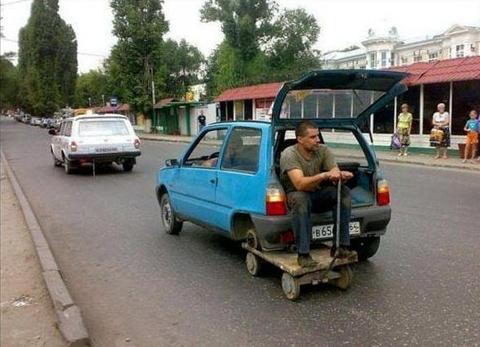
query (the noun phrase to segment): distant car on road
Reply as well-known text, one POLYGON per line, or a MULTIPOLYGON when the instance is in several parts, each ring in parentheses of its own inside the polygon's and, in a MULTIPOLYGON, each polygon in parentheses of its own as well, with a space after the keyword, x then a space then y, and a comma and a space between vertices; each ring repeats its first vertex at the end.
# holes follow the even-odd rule
POLYGON ((122 165, 125 171, 131 171, 136 163, 136 157, 141 155, 140 142, 133 129, 129 121, 126 116, 115 114, 98 115, 94 114, 68 118, 62 121, 59 130, 51 129, 48 132, 53 135, 50 148, 55 167, 63 165, 66 173, 70 174, 74 168, 80 167, 86 165, 98 164, 102 165, 114 163, 122 165))
MULTIPOLYGON (((356 159, 336 157, 339 169, 353 172, 355 178, 345 183, 351 191, 352 203, 352 217, 350 223, 351 244, 361 261, 374 255, 379 248, 380 238, 386 232, 391 216, 389 189, 373 150, 362 133, 362 128, 370 116, 407 89, 401 81, 406 74, 394 72, 359 70, 336 70, 332 71, 315 71, 298 80, 285 83, 275 98, 271 122, 248 121, 217 123, 207 126, 179 158, 166 160, 166 166, 160 169, 157 176, 156 190, 162 224, 167 233, 178 235, 185 220, 216 231, 235 240, 247 240, 251 247, 267 251, 287 249, 294 241, 291 223, 292 219, 287 206, 285 191, 280 182, 280 154, 286 148, 296 144, 295 127, 302 120, 309 119, 319 127, 321 144, 335 143, 336 139, 349 139, 355 147, 361 150, 365 156, 356 159), (336 99, 337 115, 332 117, 331 101, 336 99)), ((334 221, 331 212, 312 214, 312 240, 314 244, 332 240, 334 221)), ((329 147, 335 154, 335 145, 329 147)))
POLYGON ((40 126, 42 123, 42 119, 38 117, 32 117, 30 124, 33 126, 40 126))

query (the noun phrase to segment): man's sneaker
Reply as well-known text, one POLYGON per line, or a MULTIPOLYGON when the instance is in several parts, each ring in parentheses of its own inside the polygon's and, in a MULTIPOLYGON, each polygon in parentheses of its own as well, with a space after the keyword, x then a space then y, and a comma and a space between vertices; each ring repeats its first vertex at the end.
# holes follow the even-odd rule
POLYGON ((330 253, 331 257, 333 257, 336 255, 337 258, 343 259, 351 257, 353 254, 353 252, 348 249, 344 247, 339 247, 338 250, 338 254, 336 254, 336 247, 334 246, 332 246, 330 253))
POLYGON ((304 267, 313 267, 317 265, 318 263, 309 255, 311 254, 298 254, 298 256, 297 261, 299 266, 304 267))

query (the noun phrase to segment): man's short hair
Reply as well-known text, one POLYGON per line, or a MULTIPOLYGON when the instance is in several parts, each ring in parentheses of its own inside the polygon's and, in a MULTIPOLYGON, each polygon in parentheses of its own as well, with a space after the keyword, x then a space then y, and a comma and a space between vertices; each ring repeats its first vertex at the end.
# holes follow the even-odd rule
POLYGON ((302 137, 306 135, 307 131, 307 129, 316 129, 318 128, 316 124, 312 121, 308 120, 304 120, 297 125, 295 131, 295 136, 298 137, 302 137))

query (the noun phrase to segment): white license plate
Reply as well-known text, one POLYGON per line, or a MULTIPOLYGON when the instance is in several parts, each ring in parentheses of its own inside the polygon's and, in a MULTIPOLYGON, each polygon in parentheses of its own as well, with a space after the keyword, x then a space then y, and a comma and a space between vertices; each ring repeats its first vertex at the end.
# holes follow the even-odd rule
MULTIPOLYGON (((328 239, 333 237, 333 232, 334 226, 333 224, 329 224, 327 225, 323 225, 313 226, 312 229, 312 238, 313 240, 324 239, 328 239)), ((350 222, 349 227, 350 236, 351 235, 355 235, 360 234, 360 222, 358 221, 353 221, 355 222, 350 222)))
POLYGON ((95 148, 95 151, 99 153, 112 152, 118 151, 116 147, 101 147, 99 148, 95 148))

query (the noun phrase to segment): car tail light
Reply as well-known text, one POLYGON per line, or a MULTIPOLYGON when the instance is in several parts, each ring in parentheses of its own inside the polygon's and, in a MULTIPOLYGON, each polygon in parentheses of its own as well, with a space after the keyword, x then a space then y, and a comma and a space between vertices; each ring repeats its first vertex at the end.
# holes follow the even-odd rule
POLYGON ((390 189, 387 181, 385 180, 379 180, 377 184, 377 201, 378 205, 382 206, 391 204, 390 203, 390 189))
POLYGON ((274 215, 287 215, 286 198, 285 193, 281 187, 276 185, 272 185, 267 188, 266 197, 266 214, 271 216, 274 215))
POLYGON ((134 142, 134 147, 137 149, 139 149, 141 145, 141 143, 139 139, 135 139, 134 142))
POLYGON ((70 148, 71 152, 76 152, 78 148, 77 143, 74 141, 73 140, 70 144, 70 148))

